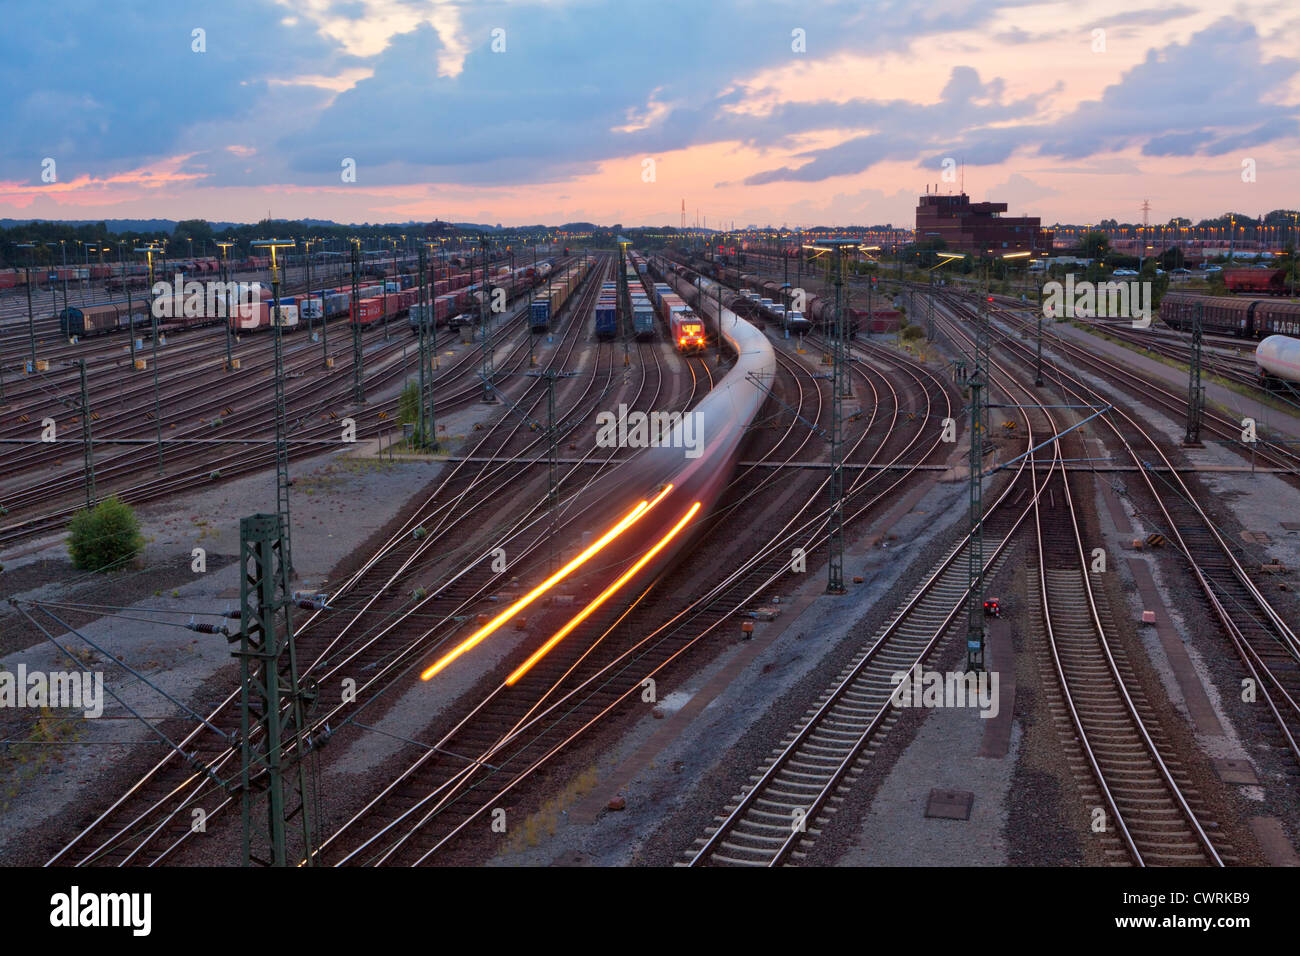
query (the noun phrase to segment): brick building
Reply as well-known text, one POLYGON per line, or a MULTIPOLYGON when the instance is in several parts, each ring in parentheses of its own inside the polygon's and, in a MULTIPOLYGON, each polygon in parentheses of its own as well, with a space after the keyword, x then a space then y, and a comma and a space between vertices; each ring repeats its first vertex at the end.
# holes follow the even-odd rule
POLYGON ((919 198, 916 214, 916 243, 923 244, 936 238, 943 238, 945 250, 977 254, 990 253, 997 255, 1012 252, 1048 253, 1052 249, 1053 233, 1042 229, 1040 217, 1007 217, 1002 215, 1008 208, 1007 204, 990 202, 972 203, 965 193, 954 195, 927 194, 919 198))

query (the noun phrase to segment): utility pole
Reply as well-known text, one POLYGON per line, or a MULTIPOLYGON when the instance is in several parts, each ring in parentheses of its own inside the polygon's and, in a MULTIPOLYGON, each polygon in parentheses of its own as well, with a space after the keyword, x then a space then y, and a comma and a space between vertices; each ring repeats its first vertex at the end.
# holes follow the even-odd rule
MULTIPOLYGON (((309 301, 311 294, 311 262, 310 251, 313 240, 304 238, 302 241, 304 247, 305 259, 306 297, 309 301)), ((308 333, 314 333, 314 320, 309 315, 309 320, 308 333)), ((321 311, 323 323, 324 297, 322 291, 321 302, 321 311)), ((302 309, 300 305, 299 310, 301 321, 301 313, 302 309)))
POLYGON ((987 285, 975 324, 975 351, 973 368, 967 382, 970 392, 969 524, 968 559, 968 594, 967 671, 977 672, 984 669, 985 653, 985 621, 984 616, 982 470, 983 466, 984 408, 986 397, 989 340, 986 309, 989 299, 987 285))
POLYGON ((845 253, 860 244, 858 240, 829 240, 818 243, 814 248, 831 251, 832 255, 834 298, 834 313, 831 325, 832 351, 832 389, 830 443, 831 460, 827 592, 838 595, 845 592, 843 569, 844 552, 843 529, 844 484, 843 400, 850 392, 847 381, 848 361, 846 342, 845 300, 843 284, 843 263, 845 253))
POLYGON ((540 378, 546 382, 547 398, 548 488, 548 507, 550 515, 550 528, 548 534, 550 567, 554 569, 558 567, 555 542, 558 525, 559 482, 558 467, 558 454, 559 434, 555 414, 555 386, 558 379, 575 377, 578 372, 559 372, 552 369, 530 371, 526 373, 529 377, 540 378))
POLYGON ((223 286, 226 290, 227 302, 227 313, 225 320, 226 368, 227 372, 233 371, 232 337, 232 322, 241 310, 242 303, 237 292, 235 304, 229 301, 228 249, 235 243, 224 241, 216 243, 222 252, 222 269, 221 273, 223 286), (234 314, 230 314, 232 304, 234 309, 234 314))
POLYGON ((935 302, 934 272, 931 269, 927 274, 929 284, 928 295, 928 309, 927 340, 932 342, 935 338, 935 326, 934 322, 935 302))
POLYGON ((485 404, 495 404, 497 400, 493 392, 491 383, 494 375, 492 350, 490 342, 488 319, 490 305, 491 291, 488 279, 489 259, 489 239, 483 234, 479 239, 483 262, 482 281, 480 285, 480 320, 482 344, 481 374, 484 384, 481 401, 485 404))
POLYGON ((1198 303, 1194 308, 1191 336, 1191 354, 1189 366, 1189 375, 1186 430, 1183 445, 1187 447, 1203 447, 1200 436, 1204 407, 1204 387, 1202 383, 1202 340, 1203 336, 1202 315, 1202 306, 1198 303))
POLYGON ((284 561, 289 573, 293 572, 291 543, 290 488, 288 453, 286 429, 286 402, 284 390, 283 347, 282 325, 279 292, 281 281, 281 271, 277 262, 277 249, 294 247, 294 241, 270 239, 254 242, 253 245, 269 249, 271 256, 270 266, 273 296, 272 329, 273 333, 276 470, 277 514, 281 517, 284 561))
POLYGON ((66 244, 65 240, 59 240, 62 260, 61 278, 63 293, 63 306, 65 314, 68 307, 67 259, 66 252, 66 244))
POLYGON ((257 514, 241 519, 241 624, 237 656, 241 664, 241 757, 239 787, 243 828, 242 851, 243 865, 287 867, 301 861, 313 866, 313 826, 305 762, 311 743, 305 718, 315 699, 315 687, 310 681, 299 682, 292 622, 287 544, 280 514, 257 514), (265 795, 267 823, 265 858, 254 855, 252 818, 255 793, 265 795), (302 849, 290 855, 288 843, 288 824, 298 816, 302 829, 302 849), (285 774, 296 767, 296 779, 290 775, 290 790, 286 793, 285 774))
POLYGON ((31 250, 29 254, 29 262, 26 272, 26 292, 29 327, 29 343, 30 347, 29 372, 34 374, 36 369, 36 344, 34 330, 34 323, 32 297, 31 266, 34 261, 35 243, 18 244, 18 248, 25 248, 31 250))
POLYGON ((78 360, 79 366, 81 415, 82 419, 86 504, 87 509, 93 508, 94 503, 95 483, 92 428, 86 373, 86 363, 84 358, 78 360))
POLYGON ((352 265, 350 307, 350 313, 353 347, 354 402, 358 406, 365 403, 365 395, 363 373, 363 354, 359 316, 359 306, 360 284, 359 276, 361 239, 355 237, 351 242, 351 259, 352 265))
POLYGON ((431 381, 426 382, 426 375, 431 380, 431 351, 437 346, 429 341, 428 333, 430 325, 435 324, 433 287, 430 280, 426 301, 426 244, 422 244, 418 251, 417 295, 419 302, 419 319, 417 326, 419 349, 419 390, 418 415, 419 443, 421 447, 437 446, 431 390, 431 381))
POLYGON ((162 252, 162 247, 151 244, 136 249, 135 251, 146 255, 148 266, 148 294, 149 312, 152 336, 152 353, 154 404, 154 412, 157 440, 157 470, 160 476, 163 472, 163 455, 161 429, 161 414, 159 394, 158 346, 159 334, 155 304, 153 296, 154 280, 154 269, 153 256, 162 252))
POLYGON ((1035 386, 1040 387, 1044 386, 1042 352, 1044 313, 1042 302, 1043 296, 1043 288, 1040 282, 1038 290, 1037 341, 1035 386))
POLYGON ((722 324, 722 286, 720 281, 715 283, 715 287, 717 303, 717 347, 716 364, 721 366, 722 362, 723 345, 722 324))
POLYGON ((627 265, 626 250, 628 243, 624 240, 619 240, 620 259, 619 264, 620 290, 619 310, 621 314, 620 331, 623 346, 624 368, 630 367, 629 343, 628 345, 629 329, 633 322, 633 318, 630 287, 627 281, 627 265))

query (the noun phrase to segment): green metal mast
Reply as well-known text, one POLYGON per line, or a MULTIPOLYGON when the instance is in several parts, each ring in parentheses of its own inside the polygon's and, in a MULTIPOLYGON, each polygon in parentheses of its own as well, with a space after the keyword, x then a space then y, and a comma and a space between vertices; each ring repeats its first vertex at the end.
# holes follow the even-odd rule
POLYGON ((989 296, 982 297, 975 325, 975 350, 973 368, 966 382, 970 390, 970 444, 968 574, 967 608, 968 612, 967 657, 967 671, 979 671, 984 668, 985 650, 983 513, 982 496, 983 474, 984 407, 987 401, 988 333, 986 306, 989 296))
POLYGON ((1183 445, 1191 447, 1201 447, 1200 431, 1203 418, 1205 389, 1202 383, 1202 347, 1203 343, 1202 306, 1198 303, 1195 307, 1192 326, 1187 409, 1187 421, 1183 445))
POLYGON ((279 291, 281 282, 281 271, 277 262, 277 249, 294 246, 293 242, 270 239, 256 242, 252 245, 268 248, 271 254, 271 275, 273 299, 272 324, 273 338, 276 469, 277 513, 282 517, 283 527, 285 560, 291 574, 292 566, 289 465, 286 426, 286 402, 284 390, 283 349, 283 333, 279 291))
POLYGON ((95 486, 93 441, 86 373, 86 363, 84 358, 79 360, 80 400, 82 421, 86 503, 87 510, 94 506, 95 486))
POLYGON ((483 266, 483 277, 480 286, 480 319, 482 343, 481 375, 484 383, 481 402, 494 405, 497 401, 492 388, 492 380, 494 376, 493 355, 488 317, 489 313, 491 293, 488 277, 489 261, 489 239, 485 236, 480 236, 483 266))
POLYGON ((361 405, 366 403, 363 372, 363 354, 359 313, 360 279, 359 275, 360 263, 360 239, 353 239, 351 250, 352 271, 351 276, 351 297, 350 308, 353 350, 354 404, 361 405))
POLYGON ((828 572, 827 593, 845 593, 843 568, 844 554, 843 526, 844 484, 843 399, 851 394, 848 382, 848 369, 846 309, 843 282, 843 263, 845 254, 861 245, 858 240, 831 240, 818 243, 817 248, 829 248, 833 256, 830 266, 832 270, 834 291, 834 314, 831 334, 832 344, 832 386, 830 448, 831 456, 830 495, 830 524, 828 540, 828 572))
POLYGON ((292 624, 289 575, 281 515, 258 514, 241 519, 241 626, 237 656, 241 663, 241 758, 239 787, 243 828, 242 865, 291 866, 301 860, 313 864, 313 829, 304 756, 311 746, 305 717, 315 697, 309 682, 299 684, 292 624), (260 797, 265 799, 267 847, 253 845, 253 803, 260 797), (302 847, 291 854, 287 831, 296 816, 302 828, 302 847), (296 768, 296 779, 292 774, 286 791, 286 773, 296 768))

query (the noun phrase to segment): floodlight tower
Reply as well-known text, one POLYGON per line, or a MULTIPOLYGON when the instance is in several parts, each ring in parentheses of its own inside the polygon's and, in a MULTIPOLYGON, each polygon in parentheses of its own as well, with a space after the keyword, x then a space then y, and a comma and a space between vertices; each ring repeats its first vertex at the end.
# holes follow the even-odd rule
POLYGON ((490 241, 486 235, 481 235, 479 240, 483 261, 483 272, 479 290, 480 300, 480 323, 482 343, 481 375, 484 385, 481 401, 485 404, 495 404, 497 400, 494 394, 491 383, 494 375, 493 362, 493 354, 490 342, 488 315, 490 306, 490 286, 488 281, 490 241))
POLYGON ((29 328, 30 362, 30 372, 34 374, 36 367, 36 346, 31 289, 31 266, 34 262, 35 243, 21 243, 16 247, 30 250, 29 257, 29 263, 26 269, 26 284, 25 282, 29 328))
POLYGON ((432 357, 436 350, 436 315, 434 289, 432 274, 428 276, 426 296, 426 278, 427 256, 434 243, 426 241, 419 245, 417 283, 419 303, 419 320, 417 324, 420 369, 419 382, 418 425, 421 445, 436 448, 437 444, 432 383, 432 357), (435 332, 432 340, 428 334, 431 328, 435 332))
POLYGON ((154 414, 156 426, 158 474, 161 475, 163 471, 163 458, 161 428, 161 416, 159 392, 158 350, 158 340, 159 336, 155 303, 153 298, 154 278, 154 256, 162 254, 164 250, 162 246, 151 243, 141 247, 136 247, 135 252, 146 254, 148 273, 148 294, 149 310, 152 338, 152 355, 154 402, 154 414))
POLYGON ((365 403, 363 368, 363 351, 361 337, 361 326, 359 321, 360 265, 361 239, 355 237, 350 239, 351 253, 351 267, 350 323, 352 332, 353 354, 354 403, 359 406, 365 403))
MULTIPOLYGON (((220 241, 215 244, 222 250, 222 286, 226 289, 227 303, 227 315, 225 319, 226 368, 228 372, 233 370, 232 342, 232 331, 231 324, 233 316, 229 314, 230 310, 229 291, 228 251, 235 243, 228 241, 220 241)), ((235 306, 236 314, 242 304, 237 295, 235 306)))

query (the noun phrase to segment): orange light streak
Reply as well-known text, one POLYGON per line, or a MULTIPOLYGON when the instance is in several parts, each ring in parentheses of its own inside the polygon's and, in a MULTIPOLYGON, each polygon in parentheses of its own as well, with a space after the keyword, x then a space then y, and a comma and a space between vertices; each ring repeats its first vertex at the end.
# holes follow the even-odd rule
POLYGON ((649 551, 540 648, 506 679, 506 686, 512 686, 558 643, 596 610, 619 589, 675 537, 695 515, 701 507, 701 502, 695 502, 679 522, 649 551))
POLYGON ((457 658, 484 640, 520 611, 599 552, 663 499, 671 490, 674 485, 669 484, 651 501, 642 500, 626 515, 604 535, 571 561, 490 621, 421 674, 421 680, 429 680, 457 658))

